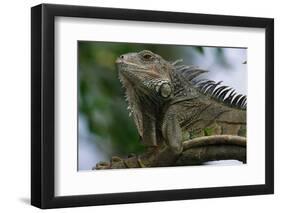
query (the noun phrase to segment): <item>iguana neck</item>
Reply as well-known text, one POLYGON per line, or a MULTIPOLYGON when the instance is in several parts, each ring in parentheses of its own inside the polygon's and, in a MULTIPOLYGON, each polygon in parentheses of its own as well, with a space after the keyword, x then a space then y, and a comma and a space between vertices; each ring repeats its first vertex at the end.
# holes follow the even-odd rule
POLYGON ((125 91, 126 95, 126 99, 128 102, 130 114, 133 118, 143 143, 148 146, 156 146, 161 138, 161 134, 157 128, 157 121, 159 121, 161 114, 162 108, 164 104, 162 100, 156 99, 151 96, 143 94, 136 90, 131 86, 127 86, 125 91), (146 144, 147 141, 150 144, 146 144))

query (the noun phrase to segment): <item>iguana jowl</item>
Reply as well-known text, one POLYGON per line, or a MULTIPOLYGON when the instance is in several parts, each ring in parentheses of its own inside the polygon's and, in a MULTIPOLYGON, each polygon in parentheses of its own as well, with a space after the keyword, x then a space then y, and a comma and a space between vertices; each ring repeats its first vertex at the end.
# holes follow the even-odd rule
POLYGON ((224 86, 220 86, 221 82, 216 82, 209 80, 198 80, 198 77, 206 71, 193 66, 179 65, 179 60, 172 63, 165 60, 160 56, 148 50, 144 50, 137 53, 130 53, 122 55, 116 60, 119 73, 119 77, 125 90, 130 112, 133 118, 143 143, 149 147, 157 147, 165 145, 176 155, 182 152, 182 142, 194 138, 206 135, 233 135, 246 136, 246 96, 235 93, 234 89, 224 86))

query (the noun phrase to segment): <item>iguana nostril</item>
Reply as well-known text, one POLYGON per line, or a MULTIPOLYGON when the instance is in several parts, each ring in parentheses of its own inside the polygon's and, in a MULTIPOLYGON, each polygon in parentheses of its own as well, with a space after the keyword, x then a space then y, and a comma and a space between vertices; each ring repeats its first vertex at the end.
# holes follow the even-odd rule
POLYGON ((124 55, 122 55, 118 57, 115 62, 118 64, 119 64, 123 63, 124 55))

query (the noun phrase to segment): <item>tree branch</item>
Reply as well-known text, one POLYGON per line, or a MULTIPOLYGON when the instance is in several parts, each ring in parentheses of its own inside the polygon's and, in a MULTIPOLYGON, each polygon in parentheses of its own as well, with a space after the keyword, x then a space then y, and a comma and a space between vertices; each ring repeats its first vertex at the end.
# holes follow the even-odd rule
POLYGON ((98 163, 94 169, 126 168, 152 167, 171 166, 199 165, 206 162, 210 161, 219 160, 228 160, 232 159, 242 161, 240 162, 246 163, 246 138, 244 137, 229 135, 216 135, 212 136, 206 136, 197 138, 187 141, 183 141, 183 149, 182 153, 178 155, 174 155, 172 151, 166 146, 158 147, 157 149, 148 151, 139 156, 135 156, 123 159, 117 157, 113 157, 110 162, 102 162, 98 163))

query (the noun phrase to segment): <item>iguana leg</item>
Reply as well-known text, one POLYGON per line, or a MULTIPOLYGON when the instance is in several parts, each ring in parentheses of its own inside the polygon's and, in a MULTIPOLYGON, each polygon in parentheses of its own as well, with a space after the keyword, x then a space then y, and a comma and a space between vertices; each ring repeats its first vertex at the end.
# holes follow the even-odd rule
POLYGON ((182 134, 180 126, 175 114, 169 114, 165 116, 162 127, 162 133, 165 141, 167 145, 172 151, 175 154, 179 154, 182 152, 182 148, 183 150, 181 139, 182 141, 182 134))

